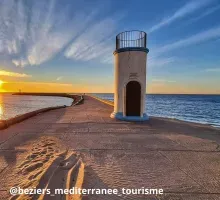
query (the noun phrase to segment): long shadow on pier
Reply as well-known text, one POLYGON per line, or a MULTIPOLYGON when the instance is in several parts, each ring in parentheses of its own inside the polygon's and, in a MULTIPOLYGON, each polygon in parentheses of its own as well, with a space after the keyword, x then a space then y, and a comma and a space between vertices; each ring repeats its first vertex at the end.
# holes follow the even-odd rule
MULTIPOLYGON (((51 111, 39 115, 13 126, 3 131, 0 148, 0 160, 3 157, 5 164, 2 169, 18 161, 18 154, 25 150, 25 144, 30 141, 34 143, 42 136, 48 136, 55 137, 61 141, 67 149, 71 150, 80 154, 85 164, 85 187, 89 188, 94 180, 86 177, 93 177, 98 183, 93 187, 127 188, 139 188, 144 187, 159 188, 163 188, 166 194, 164 196, 144 197, 137 196, 137 199, 169 199, 173 198, 185 200, 192 199, 208 200, 220 198, 220 181, 219 176, 220 154, 219 150, 220 138, 220 130, 208 126, 174 120, 165 119, 152 117, 148 122, 140 123, 131 123, 123 121, 118 121, 109 117, 113 107, 90 97, 86 96, 83 104, 51 111), (12 163, 9 156, 5 153, 11 154, 12 163)), ((112 199, 108 196, 101 196, 96 199, 112 199)), ((0 169, 0 179, 2 174, 7 172, 0 169)), ((127 199, 135 199, 129 195, 127 199)), ((90 196, 83 198, 92 199, 90 196)), ((117 198, 122 199, 125 197, 118 197, 117 198)))

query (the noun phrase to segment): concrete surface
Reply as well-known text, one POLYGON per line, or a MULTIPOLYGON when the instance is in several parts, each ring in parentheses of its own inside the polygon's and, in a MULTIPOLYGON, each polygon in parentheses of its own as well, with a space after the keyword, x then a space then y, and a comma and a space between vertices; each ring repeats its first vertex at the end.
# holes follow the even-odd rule
POLYGON ((91 97, 86 96, 83 104, 51 111, 41 114, 5 129, 0 131, 0 199, 8 199, 10 196, 8 192, 7 178, 14 166, 24 158, 26 149, 19 147, 27 142, 47 135, 55 137, 63 141, 67 148, 78 152, 82 157, 85 164, 84 188, 139 188, 143 187, 148 188, 160 188, 164 189, 165 194, 161 196, 135 195, 121 196, 99 195, 83 196, 83 199, 99 200, 112 199, 183 200, 220 200, 220 130, 208 126, 172 120, 157 118, 151 118, 148 122, 138 123, 133 123, 121 121, 117 121, 109 117, 113 107, 97 100, 91 97))

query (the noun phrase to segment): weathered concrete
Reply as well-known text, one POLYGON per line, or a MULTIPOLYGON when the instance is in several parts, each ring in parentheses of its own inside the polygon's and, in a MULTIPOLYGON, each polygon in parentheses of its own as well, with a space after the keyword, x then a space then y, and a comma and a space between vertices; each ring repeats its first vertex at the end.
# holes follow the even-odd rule
POLYGON ((138 195, 130 196, 110 196, 106 195, 102 196, 84 196, 83 199, 92 199, 96 200, 111 199, 144 199, 155 200, 216 200, 220 199, 220 131, 211 127, 202 125, 158 118, 151 118, 149 122, 139 123, 133 123, 118 121, 109 117, 113 107, 93 98, 86 96, 83 104, 51 111, 39 115, 12 126, 7 129, 0 131, 0 199, 8 199, 9 195, 7 191, 9 188, 5 183, 8 175, 11 171, 16 163, 23 159, 26 149, 19 147, 27 142, 42 136, 53 136, 63 141, 67 148, 79 152, 81 155, 85 164, 84 188, 139 188, 143 187, 148 188, 163 188, 166 195, 158 196, 142 196, 138 195))

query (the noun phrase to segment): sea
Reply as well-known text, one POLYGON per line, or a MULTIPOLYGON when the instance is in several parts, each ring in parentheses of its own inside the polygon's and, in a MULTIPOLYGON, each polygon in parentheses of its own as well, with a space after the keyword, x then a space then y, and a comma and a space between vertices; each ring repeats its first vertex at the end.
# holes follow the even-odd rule
MULTIPOLYGON (((149 116, 162 117, 181 120, 191 122, 195 122, 204 124, 208 124, 215 127, 220 127, 220 95, 178 95, 156 94, 146 94, 146 112, 149 116)), ((73 99, 64 97, 44 96, 15 95, 10 94, 0 94, 0 120, 5 120, 29 112, 43 108, 54 106, 64 106, 62 105, 71 106, 73 99)), ((92 94, 98 97, 112 101, 114 101, 114 95, 111 93, 100 93, 98 94, 92 94)))
POLYGON ((69 106, 72 104, 73 100, 70 98, 63 97, 45 96, 40 96, 20 95, 4 94, 0 94, 0 120, 6 120, 16 116, 24 114, 33 111, 44 108, 56 106, 62 106, 64 105, 69 106))
MULTIPOLYGON (((187 95, 183 94, 179 95, 173 94, 174 95, 160 94, 146 94, 146 112, 148 116, 162 117, 181 120, 189 122, 195 122, 203 124, 208 124, 215 127, 220 127, 220 95, 187 95)), ((114 101, 114 95, 109 93, 103 94, 94 94, 94 95, 103 99, 114 101)))

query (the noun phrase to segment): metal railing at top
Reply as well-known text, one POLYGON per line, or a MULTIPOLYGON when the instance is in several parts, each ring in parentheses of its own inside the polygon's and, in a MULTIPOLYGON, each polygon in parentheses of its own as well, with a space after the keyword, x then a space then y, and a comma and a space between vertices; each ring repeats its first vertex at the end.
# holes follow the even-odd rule
POLYGON ((132 47, 141 47, 146 48, 147 36, 147 34, 145 32, 141 31, 133 30, 135 31, 127 31, 120 33, 116 36, 116 49, 132 47))

